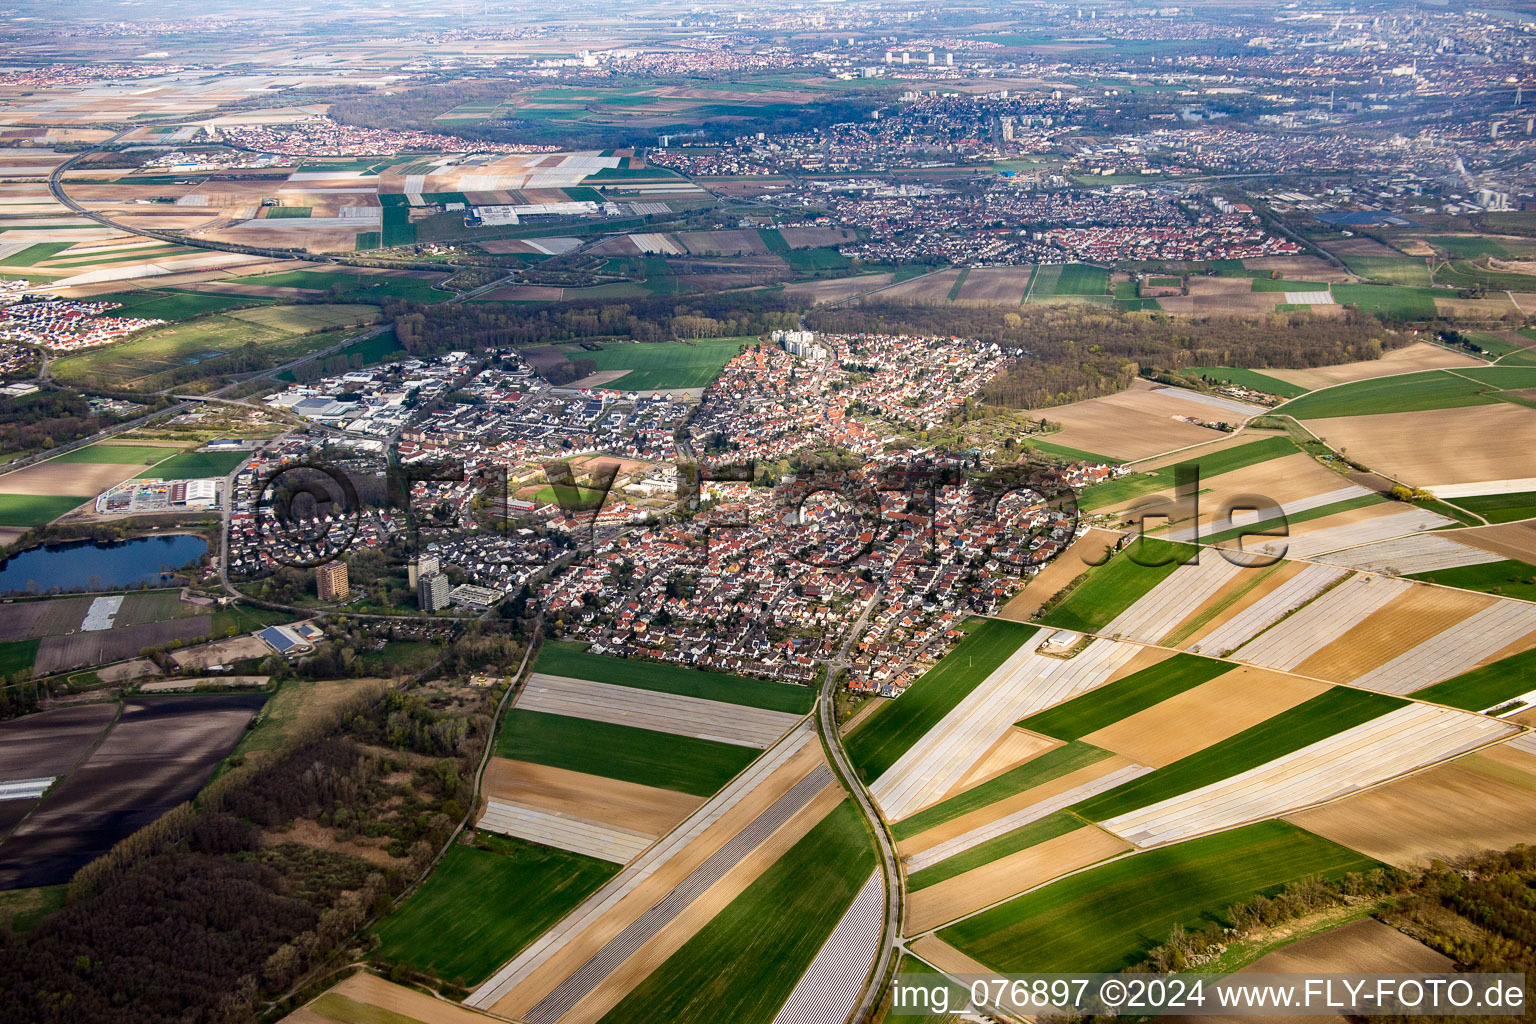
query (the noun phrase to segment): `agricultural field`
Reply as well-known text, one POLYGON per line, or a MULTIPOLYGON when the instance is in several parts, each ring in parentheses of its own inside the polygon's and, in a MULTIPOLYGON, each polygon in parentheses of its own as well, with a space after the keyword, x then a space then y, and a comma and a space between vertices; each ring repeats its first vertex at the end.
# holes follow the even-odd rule
MULTIPOLYGON (((1491 394, 1499 386, 1495 380, 1482 380, 1469 376, 1473 371, 1453 371, 1437 370, 1340 385, 1303 396, 1281 406, 1278 411, 1302 419, 1313 419, 1422 411, 1491 404, 1500 400, 1491 394)), ((1518 387, 1521 377, 1507 376, 1507 382, 1518 387)), ((1520 374, 1519 369, 1511 369, 1507 375, 1520 374)))
POLYGON ((966 625, 967 636, 936 665, 910 686, 899 699, 888 703, 862 720, 845 741, 851 760, 866 782, 879 778, 897 759, 956 707, 969 693, 1035 634, 1036 628, 992 619, 966 625))
POLYGON ((144 477, 153 477, 166 480, 220 477, 228 475, 248 457, 248 452, 183 452, 155 465, 151 469, 137 475, 144 477))
MULTIPOLYGON (((1432 490, 1449 485, 1478 484, 1536 477, 1536 450, 1524 442, 1536 424, 1536 412, 1517 404, 1474 397, 1467 404, 1450 408, 1434 408, 1415 413, 1387 412, 1363 415, 1338 405, 1333 410, 1341 415, 1305 421, 1309 429, 1337 451, 1377 472, 1432 490)), ((1458 385, 1451 390, 1464 396, 1470 393, 1458 385)))
POLYGON ((715 701, 721 701, 774 711, 798 714, 810 713, 817 694, 813 688, 685 668, 675 665, 614 658, 587 653, 578 645, 552 641, 543 646, 533 667, 536 672, 614 684, 715 701))
POLYGON ((1284 381, 1260 371, 1225 367, 1193 367, 1183 373, 1196 379, 1217 383, 1229 383, 1284 398, 1296 398, 1306 393, 1308 388, 1284 381))
POLYGON ((229 284, 259 289, 300 289, 349 303, 366 303, 379 304, 392 299, 432 304, 450 298, 453 293, 432 287, 443 275, 412 272, 408 274, 369 273, 350 273, 342 271, 298 270, 229 279, 229 284))
POLYGON ((1181 448, 1216 440, 1223 432, 1176 419, 1181 416, 1209 420, 1240 421, 1265 409, 1233 403, 1215 408, 1191 391, 1137 381, 1118 394, 1025 413, 1033 419, 1045 418, 1063 425, 1062 431, 1050 435, 1051 443, 1088 452, 1101 452, 1115 460, 1130 461, 1145 459, 1181 448))
POLYGON ((1079 503, 1084 509, 1093 510, 1119 507, 1139 498, 1172 488, 1180 470, 1197 473, 1200 480, 1207 481, 1238 470, 1297 454, 1296 446, 1288 437, 1274 436, 1258 438, 1245 434, 1246 441, 1238 445, 1197 453, 1173 463, 1092 486, 1084 490, 1079 503))
POLYGON ((518 952, 618 871, 616 864, 508 837, 478 833, 471 845, 455 844, 424 885, 376 928, 381 943, 372 956, 387 963, 402 962, 443 979, 471 985, 481 982, 510 955, 518 952))
POLYGON ((1230 666, 1222 662, 1185 654, 1177 655, 1019 722, 1019 727, 1067 741, 1077 740, 1204 683, 1229 670, 1230 666))
POLYGON ((737 355, 743 346, 756 340, 751 338, 719 338, 688 342, 637 343, 610 345, 599 350, 570 350, 566 353, 574 358, 589 359, 596 363, 599 374, 623 371, 622 376, 606 380, 602 386, 612 389, 643 391, 647 390, 703 388, 713 381, 725 364, 737 355))
POLYGON ((17 888, 66 882, 79 867, 180 802, 191 798, 243 733, 247 725, 268 698, 263 694, 209 697, 137 699, 125 704, 122 714, 84 763, 67 772, 26 820, 0 844, 0 888, 17 888))
POLYGON ((1536 691, 1536 652, 1526 651, 1478 667, 1415 692, 1414 699, 1441 704, 1469 711, 1486 711, 1499 708, 1507 703, 1536 691))
POLYGON ((938 932, 941 939, 993 969, 1006 972, 1114 971, 1134 964, 1178 925, 1194 931, 1210 920, 1222 922, 1226 907, 1259 894, 1273 894, 1288 884, 1313 875, 1331 881, 1376 867, 1377 861, 1284 822, 1265 822, 1116 860, 1036 890, 938 932))
POLYGON ((1379 359, 1297 370, 1270 369, 1263 372, 1268 376, 1312 390, 1340 384, 1399 374, 1442 368, 1476 367, 1486 365, 1483 360, 1421 341, 1385 352, 1379 359))
POLYGON ((562 715, 514 709, 508 715, 496 742, 496 756, 704 796, 715 792, 754 758, 751 748, 562 715))
POLYGON ((1048 265, 1039 266, 1028 286, 1027 297, 1030 302, 1095 302, 1110 303, 1109 272, 1101 268, 1082 264, 1048 265))
POLYGON ((1150 538, 1146 538, 1129 545, 1103 565, 1090 568, 1083 578, 1055 606, 1048 609, 1042 620, 1051 626, 1086 632, 1097 632, 1171 575, 1183 562, 1197 554, 1194 547, 1150 538))
POLYGON ((1444 586, 1504 597, 1536 601, 1536 565, 1514 560, 1498 560, 1475 564, 1445 567, 1412 574, 1410 578, 1444 586))

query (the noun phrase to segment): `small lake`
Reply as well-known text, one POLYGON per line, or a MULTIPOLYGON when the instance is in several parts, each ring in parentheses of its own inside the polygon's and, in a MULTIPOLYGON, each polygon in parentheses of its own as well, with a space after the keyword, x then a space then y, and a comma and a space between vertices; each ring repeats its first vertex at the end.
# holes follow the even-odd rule
POLYGON ((65 590, 101 590, 131 588, 140 584, 157 585, 164 583, 169 574, 196 561, 207 552, 207 541, 201 537, 186 535, 138 538, 114 544, 99 544, 89 541, 73 542, 30 549, 0 563, 0 593, 25 592, 34 584, 37 592, 45 592, 55 587, 65 590))

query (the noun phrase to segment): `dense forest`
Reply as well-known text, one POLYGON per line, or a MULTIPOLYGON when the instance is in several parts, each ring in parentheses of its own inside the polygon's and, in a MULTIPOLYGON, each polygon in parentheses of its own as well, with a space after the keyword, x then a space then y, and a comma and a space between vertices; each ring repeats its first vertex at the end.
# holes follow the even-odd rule
POLYGON ((92 434, 117 421, 114 417, 95 414, 84 397, 74 392, 43 390, 8 401, 0 405, 0 456, 49 448, 92 434))
POLYGON ((1255 318, 1178 318, 1123 314, 1088 305, 1037 307, 906 305, 868 303, 844 308, 813 310, 804 317, 808 326, 823 332, 932 335, 977 338, 1018 352, 1008 369, 983 390, 988 402, 1014 408, 1041 408, 1111 394, 1128 386, 1143 370, 1178 370, 1196 366, 1225 366, 1249 368, 1304 368, 1380 357, 1383 351, 1409 344, 1412 336, 1392 331, 1373 318, 1354 313, 1324 320, 1302 313, 1255 318))
POLYGON ((469 775, 491 733, 487 693, 460 698, 388 691, 364 693, 323 723, 292 737, 280 755, 237 766, 205 789, 195 807, 183 804, 80 870, 70 885, 68 904, 30 931, 0 936, 0 1023, 43 1024, 90 1021, 232 1024, 253 1020, 258 1004, 281 994, 378 914, 426 867, 463 815, 470 795, 469 775), (360 836, 384 841, 390 862, 382 866, 334 848, 360 836), (302 818, 332 837, 324 846, 284 840, 284 827, 302 818))
POLYGON ((458 303, 427 306, 406 302, 385 304, 384 315, 393 321, 400 347, 413 355, 431 355, 457 349, 478 349, 513 346, 520 347, 594 339, 655 341, 755 335, 778 328, 792 328, 799 322, 792 304, 772 294, 716 294, 679 299, 674 297, 607 302, 568 303, 557 307, 458 303))

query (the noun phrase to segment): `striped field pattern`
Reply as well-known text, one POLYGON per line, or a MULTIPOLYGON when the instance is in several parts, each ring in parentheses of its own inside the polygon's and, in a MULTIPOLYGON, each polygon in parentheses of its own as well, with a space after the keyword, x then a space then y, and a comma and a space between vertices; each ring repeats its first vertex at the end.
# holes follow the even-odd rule
POLYGON ((774 1019, 774 1024, 844 1024, 852 1010, 878 952, 884 913, 884 895, 881 872, 877 869, 864 884, 774 1019))

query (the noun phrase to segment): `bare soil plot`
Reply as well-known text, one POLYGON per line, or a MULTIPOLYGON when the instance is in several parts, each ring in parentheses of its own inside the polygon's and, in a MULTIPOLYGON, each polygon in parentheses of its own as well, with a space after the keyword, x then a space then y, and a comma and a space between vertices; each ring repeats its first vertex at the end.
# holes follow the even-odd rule
POLYGON ((1263 373, 1283 381, 1312 389, 1317 389, 1337 384, 1423 370, 1448 367, 1468 367, 1485 365, 1481 360, 1432 345, 1417 342, 1385 353, 1380 359, 1362 361, 1308 369, 1265 369, 1263 373))
POLYGON ((1509 758, 1510 751, 1493 747, 1329 804, 1290 815, 1287 819, 1310 831, 1385 862, 1406 868, 1426 865, 1435 858, 1448 859, 1489 849, 1506 849, 1518 843, 1536 843, 1536 778, 1527 765, 1509 758))
POLYGON ((485 300, 504 301, 557 301, 561 299, 564 289, 560 287, 536 285, 510 285, 484 293, 478 297, 485 300))
POLYGON ((1415 939, 1374 918, 1365 918, 1332 930, 1303 939, 1266 955, 1244 969, 1249 972, 1301 973, 1309 972, 1390 973, 1444 972, 1454 970, 1454 961, 1415 939))
POLYGON ((118 709, 117 704, 93 704, 51 710, 0 723, 0 782, 65 775, 72 768, 106 727, 115 719, 118 709))
POLYGON ((963 302, 996 303, 1017 306, 1021 304, 1033 270, 1030 266, 1016 267, 972 268, 964 280, 958 299, 963 302))
POLYGON ((1279 271, 1283 278, 1300 281, 1346 282, 1352 279, 1348 273, 1334 264, 1315 256, 1300 255, 1296 256, 1273 256, 1248 259, 1243 261, 1246 269, 1264 271, 1279 271))
POLYGON ((212 632, 211 615, 202 615, 60 636, 45 637, 40 644, 35 663, 35 672, 43 674, 80 666, 100 664, 135 657, 146 647, 162 645, 173 639, 187 640, 207 636, 212 632))
POLYGON ((1152 472, 1182 462, 1206 456, 1275 436, 1275 432, 1244 429, 1233 433, 1222 433, 1210 432, 1210 440, 1190 449, 1171 454, 1148 458, 1134 463, 1133 468, 1138 472, 1152 472))
POLYGON ((990 968, 973 959, 934 935, 927 935, 912 943, 910 947, 913 953, 927 963, 942 971, 952 974, 972 974, 985 975, 993 973, 990 968))
POLYGON ((960 270, 943 270, 905 281, 878 292, 882 300, 887 299, 923 303, 947 303, 949 293, 959 276, 960 270))
MULTIPOLYGON (((405 986, 397 985, 365 972, 354 975, 330 990, 358 1003, 425 1024, 488 1024, 496 1019, 468 1008, 405 986)), ((334 1024, 334 1018, 303 1008, 284 1019, 285 1024, 334 1024)))
POLYGON ((1413 586, 1351 628, 1331 644, 1314 653, 1295 668, 1297 673, 1340 682, 1349 682, 1407 650, 1496 603, 1494 598, 1439 587, 1413 586))
POLYGON ((1082 738, 1086 743, 1116 752, 1136 763, 1161 767, 1238 733, 1325 692, 1329 684, 1269 670, 1244 665, 1082 738))
POLYGON ((886 273, 815 281, 789 283, 784 286, 784 294, 806 300, 814 304, 837 301, 887 286, 894 280, 894 274, 886 273))
POLYGON ((845 228, 811 226, 813 227, 787 227, 778 229, 780 235, 791 249, 842 245, 857 240, 857 234, 845 228))
POLYGON ((1523 521, 1454 531, 1456 539, 1510 559, 1536 564, 1536 521, 1523 521))
POLYGON ((0 477, 0 493, 25 495, 93 497, 122 481, 142 471, 144 466, 136 464, 66 463, 46 461, 0 477))
POLYGON ((1344 257, 1350 256, 1381 257, 1401 257, 1401 253, 1390 247, 1365 236, 1356 235, 1352 237, 1324 241, 1319 243, 1320 247, 1336 255, 1344 257))
POLYGON ((1154 393, 1152 386, 1142 381, 1117 394, 1042 410, 1032 410, 1028 415, 1061 423, 1065 429, 1051 436, 1052 443, 1122 459, 1141 459, 1214 439, 1218 432, 1174 418, 1180 416, 1195 416, 1203 420, 1219 418, 1218 410, 1179 398, 1165 390, 1154 393))
POLYGON ((246 659, 263 657, 271 651, 263 641, 251 636, 241 636, 210 643, 172 653, 171 658, 179 668, 207 669, 215 665, 222 665, 246 659))
POLYGON ((716 231, 694 231, 678 232, 677 237, 690 253, 701 256, 752 255, 766 254, 769 250, 756 229, 729 229, 716 231))
POLYGON ((1509 314, 1521 312, 1506 292, 1493 292, 1483 299, 1464 299, 1453 295, 1442 297, 1437 294, 1434 298, 1434 304, 1439 315, 1445 317, 1456 317, 1468 319, 1496 319, 1509 314))
POLYGON ((60 883, 120 839, 194 795, 267 699, 266 695, 141 699, 127 704, 120 719, 85 764, 68 775, 0 848, 0 889, 60 883))
POLYGON ((704 803, 704 799, 687 794, 568 770, 501 758, 491 758, 484 780, 484 790, 488 796, 515 803, 660 836, 704 803))
POLYGON ((1378 414, 1308 421, 1307 426, 1334 447, 1347 450, 1349 456, 1377 471, 1424 487, 1536 476, 1536 446, 1529 442, 1536 433, 1536 410, 1505 403, 1490 405, 1419 412, 1378 414))
POLYGON ((1004 605, 998 615, 1002 618, 1020 622, 1029 622, 1043 605, 1089 568, 1088 562, 1100 560, 1121 535, 1113 531, 1094 527, 1066 548, 1040 572, 1030 579, 1019 593, 1004 605))
POLYGON ((1259 314, 1272 312, 1278 302, 1284 300, 1284 292, 1253 292, 1251 279, 1235 277, 1190 277, 1188 281, 1189 294, 1158 298, 1158 303, 1164 311, 1178 315, 1259 314))
POLYGON ((1061 875, 1131 849, 1130 844, 1093 826, 1086 826, 908 894, 905 930, 910 935, 928 931, 960 916, 971 913, 1044 883, 1061 875))

